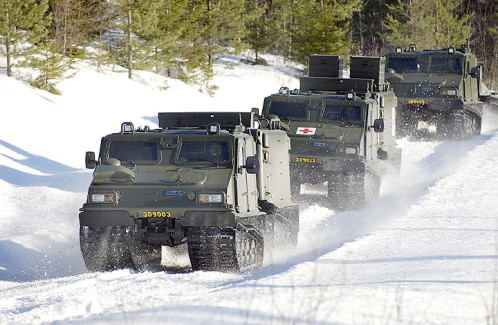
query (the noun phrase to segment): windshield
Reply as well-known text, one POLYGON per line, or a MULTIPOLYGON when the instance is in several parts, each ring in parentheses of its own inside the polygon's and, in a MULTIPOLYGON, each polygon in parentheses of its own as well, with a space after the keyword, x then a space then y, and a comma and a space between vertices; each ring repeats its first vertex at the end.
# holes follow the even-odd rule
POLYGON ((429 69, 432 71, 439 72, 461 73, 461 66, 460 59, 458 58, 432 58, 429 69))
POLYGON ((108 158, 114 158, 124 162, 128 161, 134 163, 158 161, 157 142, 151 141, 113 141, 110 145, 108 154, 108 158))
POLYGON ((307 119, 307 103, 303 102, 288 102, 272 101, 268 114, 274 114, 280 117, 292 118, 303 119, 307 119))
POLYGON ((417 62, 416 58, 389 58, 387 63, 387 67, 385 68, 390 68, 397 72, 416 71, 420 68, 417 62))
POLYGON ((334 104, 326 104, 322 118, 323 121, 338 121, 354 123, 358 123, 362 122, 362 110, 360 106, 354 106, 334 104))
POLYGON ((219 163, 230 162, 230 156, 228 142, 224 141, 183 141, 180 150, 178 154, 178 163, 214 162, 219 163))

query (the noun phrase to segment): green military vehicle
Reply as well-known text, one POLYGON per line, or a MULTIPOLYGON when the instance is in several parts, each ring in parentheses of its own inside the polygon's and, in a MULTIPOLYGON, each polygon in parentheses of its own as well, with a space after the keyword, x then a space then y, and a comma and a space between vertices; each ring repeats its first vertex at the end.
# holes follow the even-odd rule
POLYGON ((286 126, 291 140, 291 190, 294 198, 306 198, 302 192, 302 184, 321 184, 327 182, 327 204, 336 209, 345 209, 362 207, 378 198, 382 175, 388 171, 390 165, 399 170, 402 152, 396 147, 394 124, 395 119, 396 97, 384 80, 384 69, 385 59, 380 57, 351 57, 350 78, 341 78, 342 60, 339 56, 319 55, 311 55, 309 59, 309 77, 300 77, 300 89, 291 91, 287 88, 281 88, 279 92, 265 98, 262 113, 264 117, 271 118, 278 116, 286 126))
POLYGON ((467 48, 417 51, 416 46, 412 45, 407 51, 397 47, 395 52, 386 55, 386 78, 392 86, 398 98, 397 115, 397 137, 403 137, 408 136, 423 137, 429 136, 447 139, 463 139, 480 134, 481 130, 483 111, 483 103, 489 100, 490 92, 482 82, 481 69, 477 62, 476 56, 467 48))
POLYGON ((159 113, 159 129, 135 129, 132 123, 123 123, 120 132, 103 136, 98 160, 93 152, 86 153, 86 167, 94 169, 93 180, 89 188, 87 201, 80 210, 80 243, 85 264, 90 271, 104 271, 124 268, 157 270, 162 268, 161 251, 163 246, 172 247, 186 245, 192 270, 242 271, 262 265, 264 254, 281 245, 296 245, 299 226, 299 207, 290 200, 288 154, 290 143, 286 132, 279 129, 279 120, 255 122, 255 113, 246 113, 159 113))

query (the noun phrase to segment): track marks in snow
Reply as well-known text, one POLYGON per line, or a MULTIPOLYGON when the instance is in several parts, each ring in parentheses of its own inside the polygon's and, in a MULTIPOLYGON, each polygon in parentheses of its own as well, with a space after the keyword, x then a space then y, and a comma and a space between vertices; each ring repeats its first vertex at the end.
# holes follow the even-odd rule
POLYGON ((480 146, 494 136, 490 134, 484 134, 478 137, 465 141, 429 142, 415 142, 404 139, 399 140, 399 145, 403 150, 403 156, 402 169, 399 177, 391 177, 384 179, 380 199, 375 205, 361 210, 347 211, 338 213, 319 206, 307 207, 301 210, 302 225, 301 229, 298 249, 286 255, 276 256, 273 260, 275 265, 281 264, 280 267, 274 266, 276 272, 280 272, 284 269, 303 262, 313 260, 348 243, 356 240, 386 226, 390 222, 406 214, 412 206, 416 205, 427 196, 430 196, 430 188, 460 168, 463 162, 469 159, 478 152, 480 146))

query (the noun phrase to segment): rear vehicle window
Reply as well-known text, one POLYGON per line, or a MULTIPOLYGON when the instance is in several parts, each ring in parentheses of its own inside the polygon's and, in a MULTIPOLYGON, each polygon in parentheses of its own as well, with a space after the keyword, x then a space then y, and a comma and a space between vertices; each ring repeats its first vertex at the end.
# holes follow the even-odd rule
POLYGON ((387 64, 387 68, 391 68, 392 69, 396 71, 394 72, 416 71, 420 68, 417 62, 416 58, 389 58, 387 64))
POLYGON ((178 155, 178 163, 201 162, 229 162, 230 160, 229 147, 227 141, 183 141, 178 155))
POLYGON ((127 161, 135 163, 155 161, 158 161, 157 142, 151 141, 113 141, 110 145, 108 156, 108 158, 115 158, 121 161, 127 161))
POLYGON ((304 102, 288 102, 272 101, 269 110, 269 114, 274 114, 280 117, 293 118, 303 119, 307 119, 308 115, 307 110, 308 104, 304 102))
POLYGON ((323 115, 321 120, 328 121, 345 121, 353 123, 357 123, 362 121, 362 110, 360 106, 339 105, 335 104, 329 104, 325 106, 323 115))

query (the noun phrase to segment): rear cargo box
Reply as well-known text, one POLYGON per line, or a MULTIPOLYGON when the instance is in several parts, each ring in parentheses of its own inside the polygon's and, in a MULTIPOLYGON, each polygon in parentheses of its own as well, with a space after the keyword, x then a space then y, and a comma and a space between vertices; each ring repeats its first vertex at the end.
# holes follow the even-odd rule
POLYGON ((340 56, 326 55, 309 55, 309 71, 308 75, 311 77, 333 77, 335 78, 342 77, 343 64, 343 60, 340 56))
POLYGON ((374 79, 376 85, 380 85, 385 84, 385 61, 386 61, 384 57, 374 57, 356 56, 351 57, 350 70, 350 78, 355 78, 374 79))

